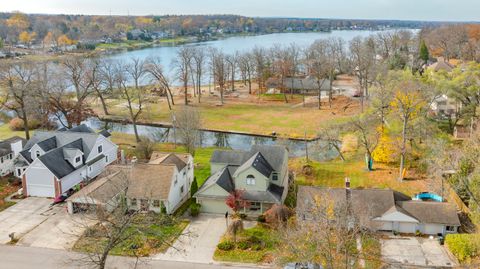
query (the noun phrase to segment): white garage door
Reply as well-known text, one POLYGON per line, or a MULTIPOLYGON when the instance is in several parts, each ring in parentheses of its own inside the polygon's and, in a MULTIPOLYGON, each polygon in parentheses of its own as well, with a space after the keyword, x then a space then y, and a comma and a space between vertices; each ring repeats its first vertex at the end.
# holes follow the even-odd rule
POLYGON ((31 184, 27 184, 27 192, 29 196, 46 197, 54 197, 55 195, 55 193, 53 185, 41 185, 31 184))
POLYGON ((416 224, 414 223, 400 222, 399 225, 399 232, 404 233, 415 233, 416 231, 416 224))
POLYGON ((210 213, 225 214, 225 212, 230 211, 228 207, 225 203, 225 201, 219 200, 204 200, 200 201, 200 205, 201 203, 200 211, 206 213, 210 213))

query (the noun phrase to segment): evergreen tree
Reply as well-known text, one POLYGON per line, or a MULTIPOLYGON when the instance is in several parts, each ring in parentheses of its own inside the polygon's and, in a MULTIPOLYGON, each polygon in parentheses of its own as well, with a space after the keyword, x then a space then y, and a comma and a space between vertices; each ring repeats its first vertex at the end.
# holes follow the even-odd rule
POLYGON ((424 61, 426 64, 429 59, 429 53, 428 48, 424 40, 423 39, 420 45, 419 56, 420 59, 424 61))
POLYGON ((195 177, 192 183, 191 188, 191 196, 193 196, 198 190, 198 184, 196 178, 197 177, 195 177))

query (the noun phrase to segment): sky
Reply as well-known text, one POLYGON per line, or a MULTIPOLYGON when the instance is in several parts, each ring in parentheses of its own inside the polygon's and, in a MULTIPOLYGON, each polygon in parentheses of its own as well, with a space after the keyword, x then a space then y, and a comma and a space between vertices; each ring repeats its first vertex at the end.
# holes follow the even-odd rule
POLYGON ((30 13, 69 14, 104 15, 154 15, 177 14, 231 14, 258 17, 288 17, 323 18, 370 19, 426 20, 441 21, 480 21, 480 0, 0 0, 0 12, 20 11, 30 13))

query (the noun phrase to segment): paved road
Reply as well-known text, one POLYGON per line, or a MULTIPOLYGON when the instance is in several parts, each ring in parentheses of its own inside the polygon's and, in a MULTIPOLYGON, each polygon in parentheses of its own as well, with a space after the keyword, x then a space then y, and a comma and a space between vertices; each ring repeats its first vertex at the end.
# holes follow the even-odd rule
MULTIPOLYGON (((0 269, 8 269, 12 268, 19 269, 45 268, 54 269, 80 269, 89 267, 82 267, 75 261, 83 257, 80 254, 63 250, 59 250, 42 248, 16 246, 0 245, 0 269)), ((139 269, 155 268, 168 269, 182 269, 186 268, 193 269, 224 269, 228 268, 245 269, 260 268, 253 266, 243 266, 220 264, 206 264, 185 262, 153 260, 141 259, 137 267, 139 269)), ((112 269, 123 269, 133 268, 134 259, 125 257, 110 257, 107 262, 107 268, 112 269)))

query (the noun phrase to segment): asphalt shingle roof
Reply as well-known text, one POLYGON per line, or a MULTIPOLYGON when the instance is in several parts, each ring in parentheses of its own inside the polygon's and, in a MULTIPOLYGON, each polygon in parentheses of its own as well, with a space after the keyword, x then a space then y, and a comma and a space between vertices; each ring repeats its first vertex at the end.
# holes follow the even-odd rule
POLYGON ((9 138, 0 142, 0 156, 4 156, 8 154, 12 153, 11 144, 16 142, 18 141, 22 141, 22 147, 25 145, 26 141, 26 140, 20 137, 16 136, 9 138))

